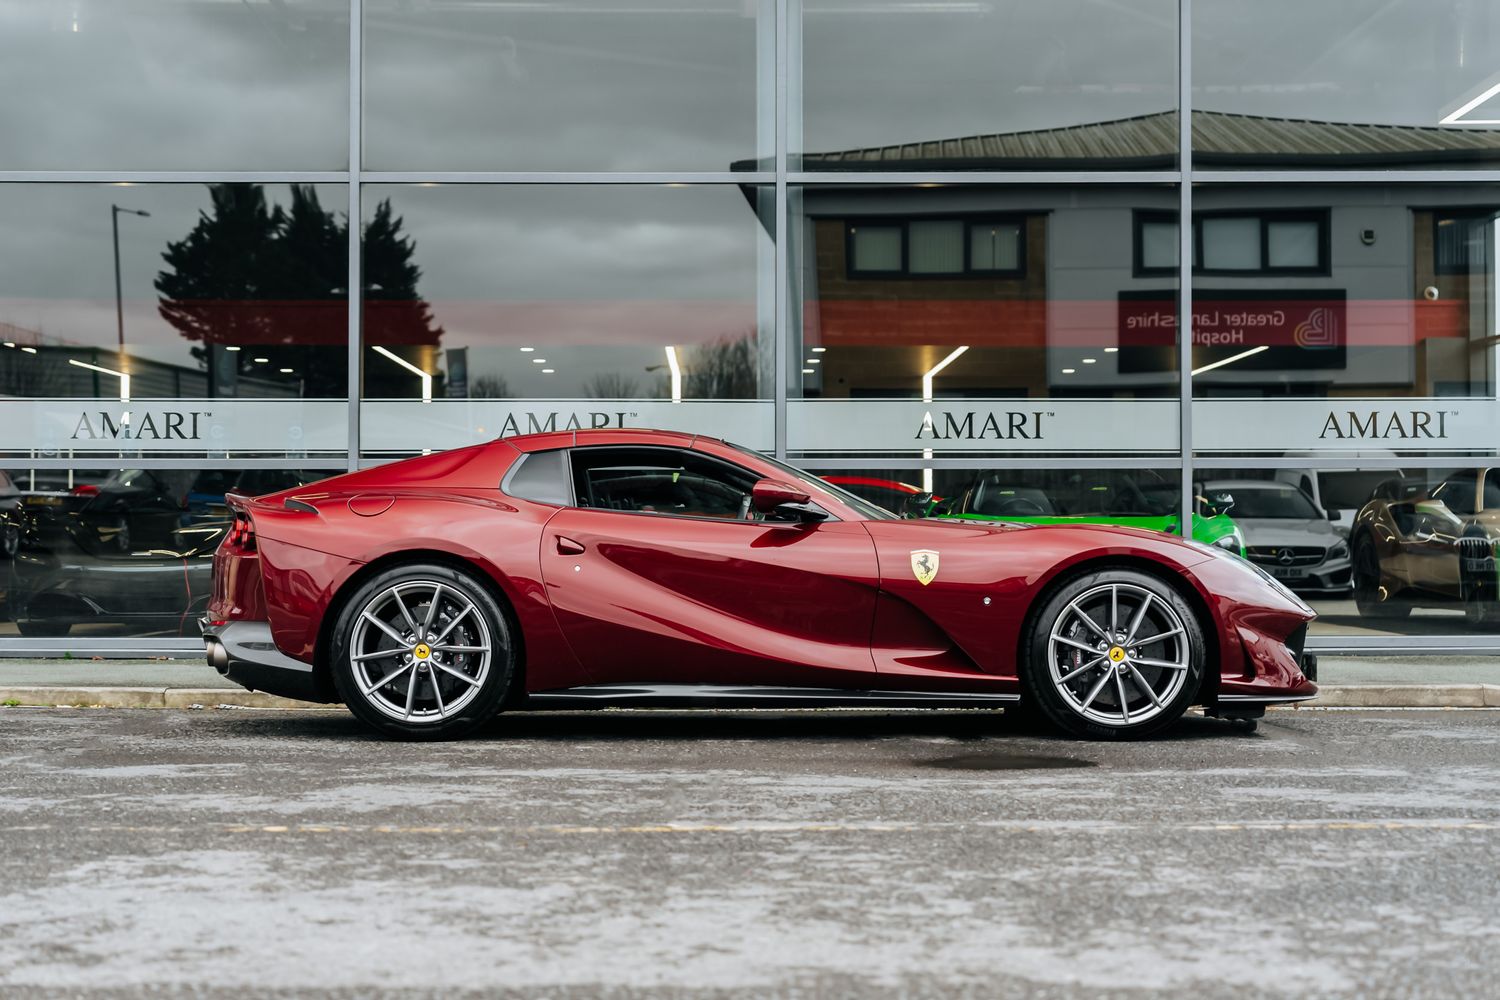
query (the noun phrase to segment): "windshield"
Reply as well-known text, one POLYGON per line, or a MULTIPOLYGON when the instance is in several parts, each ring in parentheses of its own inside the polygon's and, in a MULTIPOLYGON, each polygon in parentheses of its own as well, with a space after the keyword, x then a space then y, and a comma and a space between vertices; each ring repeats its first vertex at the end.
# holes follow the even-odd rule
POLYGON ((1232 512, 1237 519, 1297 519, 1301 520, 1322 519, 1322 515, 1307 496, 1300 490, 1290 486, 1283 488, 1247 487, 1243 485, 1225 486, 1223 491, 1232 494, 1234 501, 1232 512))
POLYGON ((867 519, 874 520, 901 520, 898 515, 824 480, 764 454, 731 442, 723 442, 736 450, 772 465, 785 474, 789 481, 808 487, 814 493, 821 492, 831 495, 867 519))

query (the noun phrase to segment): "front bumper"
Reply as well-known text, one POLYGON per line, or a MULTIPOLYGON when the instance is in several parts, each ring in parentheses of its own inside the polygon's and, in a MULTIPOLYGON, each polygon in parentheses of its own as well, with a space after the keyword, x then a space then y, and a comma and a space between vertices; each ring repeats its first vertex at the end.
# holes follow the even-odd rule
POLYGON ((275 646, 268 622, 240 621, 217 622, 205 617, 201 624, 208 662, 222 675, 247 689, 310 702, 327 703, 334 701, 320 683, 314 666, 287 656, 275 646))

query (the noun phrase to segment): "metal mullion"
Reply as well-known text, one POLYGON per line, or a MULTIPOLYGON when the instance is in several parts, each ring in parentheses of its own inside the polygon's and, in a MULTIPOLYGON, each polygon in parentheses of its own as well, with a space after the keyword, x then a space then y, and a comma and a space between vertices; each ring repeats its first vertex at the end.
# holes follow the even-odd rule
POLYGON ((801 185, 833 185, 848 186, 861 185, 908 186, 920 184, 969 185, 1039 185, 1066 186, 1077 184, 1151 184, 1173 183, 1179 180, 1181 171, 1083 171, 944 171, 922 172, 900 171, 885 172, 867 171, 796 171, 789 174, 789 182, 801 185))
POLYGON ((347 171, 34 171, 0 171, 0 183, 85 183, 138 184, 174 183, 193 184, 226 183, 299 184, 339 183, 347 179, 347 171))
POLYGON ((1074 456, 1042 457, 1024 456, 995 458, 954 456, 927 458, 851 457, 827 457, 796 455, 787 458, 788 463, 804 468, 835 469, 865 469, 920 470, 925 468, 959 470, 982 469, 1106 469, 1177 468, 1183 463, 1179 453, 1131 456, 1074 456))
POLYGON ((1492 654, 1500 651, 1500 634, 1465 635, 1461 634, 1435 635, 1407 635, 1393 634, 1351 636, 1308 634, 1305 649, 1323 655, 1349 655, 1353 656, 1388 655, 1409 655, 1415 653, 1481 653, 1492 654))
POLYGON ((1308 456, 1256 455, 1219 455, 1195 456, 1190 464, 1199 469, 1254 469, 1259 468, 1328 470, 1398 468, 1404 471, 1422 469, 1443 469, 1495 462, 1495 456, 1467 454, 1408 456, 1395 455, 1376 458, 1334 454, 1308 456))
POLYGON ((172 637, 154 639, 119 637, 72 637, 44 639, 17 637, 0 637, 0 657, 12 657, 59 658, 78 654, 81 649, 91 655, 111 659, 136 659, 160 656, 179 657, 203 661, 203 644, 201 639, 172 637))
POLYGON ((1195 182, 1207 184, 1243 184, 1356 183, 1443 184, 1494 183, 1500 182, 1500 170, 1262 170, 1248 168, 1244 170, 1193 170, 1195 182))
POLYGON ((773 171, 734 172, 730 171, 701 172, 679 171, 636 172, 578 171, 542 172, 472 171, 363 171, 361 176, 368 183, 415 184, 600 185, 647 184, 708 184, 739 185, 772 183, 778 175, 773 171))
POLYGON ((774 179, 775 189, 774 279, 773 396, 773 446, 775 457, 785 458, 787 451, 787 418, 789 341, 793 333, 790 303, 791 290, 789 242, 792 238, 788 182, 789 40, 791 0, 775 0, 775 15, 774 179))
POLYGON ((1193 482, 1194 470, 1191 460, 1193 453, 1192 320, 1193 298, 1192 275, 1193 245, 1192 204, 1193 200, 1191 70, 1191 0, 1179 0, 1178 50, 1179 158, 1179 277, 1178 348, 1179 380, 1179 454, 1182 460, 1179 525, 1184 538, 1191 538, 1195 508, 1193 482))
POLYGON ((114 469, 118 468, 141 469, 269 469, 342 470, 347 465, 343 456, 336 454, 324 457, 285 458, 281 457, 205 458, 190 454, 179 457, 122 457, 117 454, 76 454, 71 458, 0 457, 0 467, 9 470, 65 470, 114 469))
POLYGON ((346 287, 347 309, 347 452, 346 467, 350 472, 358 469, 361 446, 361 402, 363 389, 361 374, 362 348, 362 188, 361 175, 362 151, 362 0, 350 0, 348 146, 347 228, 348 252, 346 287))

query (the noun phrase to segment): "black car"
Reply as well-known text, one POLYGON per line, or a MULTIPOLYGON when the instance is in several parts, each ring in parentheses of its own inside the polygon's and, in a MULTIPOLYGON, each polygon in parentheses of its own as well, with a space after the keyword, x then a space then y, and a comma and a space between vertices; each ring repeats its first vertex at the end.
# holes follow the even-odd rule
POLYGON ((125 626, 124 631, 196 635, 196 619, 209 599, 212 555, 232 521, 223 499, 227 491, 256 495, 301 485, 317 477, 309 473, 258 469, 239 473, 123 469, 108 478, 89 494, 70 494, 68 502, 31 509, 9 567, 8 605, 19 632, 30 637, 66 636, 74 625, 87 622, 125 626))

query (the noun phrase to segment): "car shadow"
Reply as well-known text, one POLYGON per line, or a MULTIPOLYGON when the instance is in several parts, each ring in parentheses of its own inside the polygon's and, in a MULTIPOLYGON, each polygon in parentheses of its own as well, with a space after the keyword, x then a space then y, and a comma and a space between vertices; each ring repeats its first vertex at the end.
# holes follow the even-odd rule
MULTIPOLYGON (((808 741, 837 742, 921 738, 944 738, 963 742, 999 739, 1033 740, 1058 745, 1098 745, 1065 737, 1032 718, 993 709, 959 710, 836 710, 768 711, 662 710, 627 709, 598 711, 505 713, 463 740, 472 743, 502 742, 653 741, 808 741)), ((344 712, 225 713, 223 728, 238 736, 318 740, 384 739, 344 712)), ((1264 738, 1238 724, 1191 713, 1148 742, 1180 742, 1232 738, 1264 738)))

